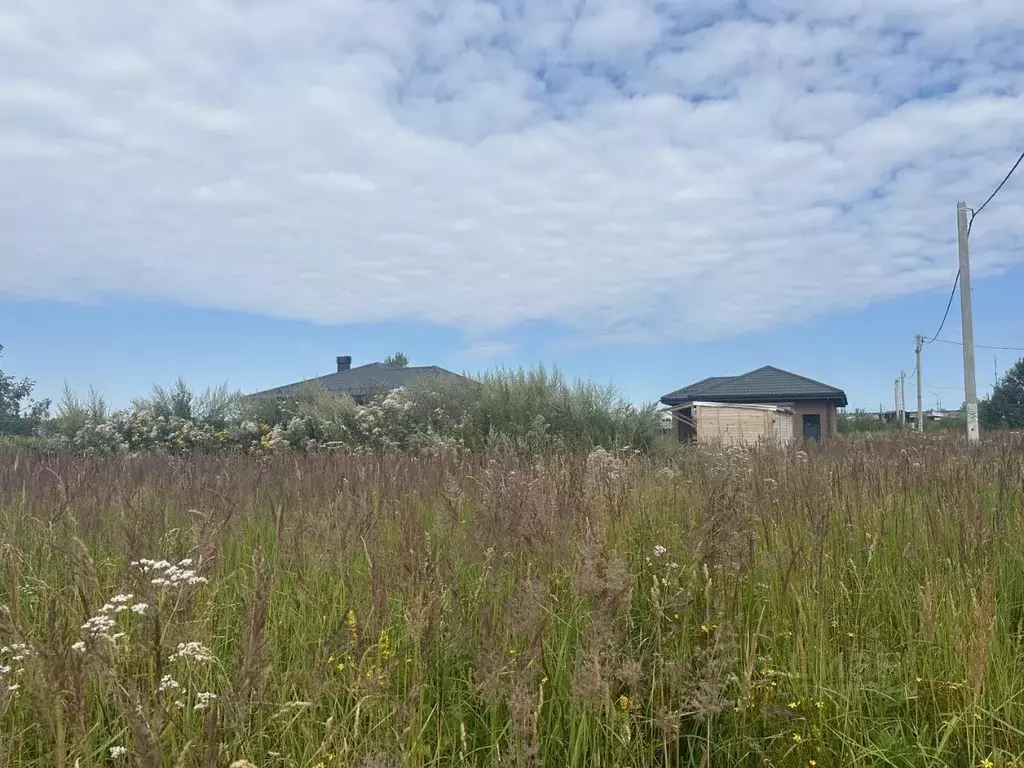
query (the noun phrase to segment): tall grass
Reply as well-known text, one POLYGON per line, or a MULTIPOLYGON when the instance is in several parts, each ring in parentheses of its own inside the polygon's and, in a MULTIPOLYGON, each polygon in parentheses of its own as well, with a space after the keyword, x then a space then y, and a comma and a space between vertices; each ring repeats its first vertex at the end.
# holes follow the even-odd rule
POLYGON ((971 453, 955 439, 878 438, 794 451, 683 452, 670 465, 609 454, 551 454, 539 461, 363 456, 56 458, 5 458, 0 468, 0 666, 0 764, 15 766, 219 766, 244 758, 259 766, 953 766, 1010 765, 1024 756, 1024 473, 1021 441, 991 441, 971 453))

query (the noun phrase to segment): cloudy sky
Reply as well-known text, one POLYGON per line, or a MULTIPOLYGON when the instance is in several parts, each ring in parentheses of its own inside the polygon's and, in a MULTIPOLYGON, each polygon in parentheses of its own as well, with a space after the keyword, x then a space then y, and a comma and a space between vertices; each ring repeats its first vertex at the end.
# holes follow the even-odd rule
MULTIPOLYGON (((0 330, 7 368, 37 378, 45 394, 94 382, 119 399, 182 372, 198 385, 223 381, 251 390, 330 370, 334 354, 353 353, 358 364, 403 347, 415 361, 467 369, 497 363, 559 362, 572 373, 616 381, 640 401, 707 375, 777 363, 844 387, 864 406, 891 397, 892 376, 913 367, 912 334, 935 332, 955 271, 955 202, 982 203, 1024 148, 1024 18, 1018 0, 452 0, 178 0, 174 3, 59 0, 5 0, 0 6, 0 330)), ((979 342, 1024 347, 1024 325, 1015 295, 1024 294, 1024 172, 980 216, 971 237, 979 342)), ((936 386, 957 386, 958 349, 935 346, 936 386)), ((979 354, 980 380, 1001 364, 979 354)), ((957 312, 943 335, 957 339, 957 312)))

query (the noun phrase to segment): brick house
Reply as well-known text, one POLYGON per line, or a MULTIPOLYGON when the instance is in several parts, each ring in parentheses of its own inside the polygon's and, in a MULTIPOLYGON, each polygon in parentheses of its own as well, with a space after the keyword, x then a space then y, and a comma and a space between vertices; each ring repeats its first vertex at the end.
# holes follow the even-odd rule
POLYGON ((711 377, 664 395, 660 402, 672 409, 673 415, 672 436, 684 442, 693 437, 688 426, 694 403, 716 403, 781 406, 792 411, 794 437, 815 440, 838 435, 837 409, 847 405, 847 397, 842 390, 802 376, 770 366, 765 366, 737 376, 711 377))

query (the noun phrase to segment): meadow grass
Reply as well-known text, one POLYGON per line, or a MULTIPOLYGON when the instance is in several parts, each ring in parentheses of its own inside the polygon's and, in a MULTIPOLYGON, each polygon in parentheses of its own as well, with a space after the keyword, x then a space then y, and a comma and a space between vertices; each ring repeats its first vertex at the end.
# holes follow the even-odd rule
POLYGON ((1010 766, 1024 757, 1024 453, 1020 438, 990 439, 976 452, 951 437, 840 440, 808 450, 690 451, 658 461, 630 454, 553 455, 540 459, 419 459, 406 456, 132 457, 93 460, 5 455, 0 461, 0 766, 225 766, 242 758, 257 766, 936 766, 1010 766))

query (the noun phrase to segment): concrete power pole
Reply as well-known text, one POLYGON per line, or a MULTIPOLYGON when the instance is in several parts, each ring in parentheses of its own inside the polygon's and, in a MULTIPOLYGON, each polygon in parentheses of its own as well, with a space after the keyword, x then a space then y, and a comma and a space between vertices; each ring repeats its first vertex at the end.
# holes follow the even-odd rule
POLYGON ((901 421, 901 428, 906 428, 906 408, 905 385, 905 371, 901 371, 900 382, 900 399, 901 421))
POLYGON ((967 208, 965 202, 959 202, 957 206, 958 241, 961 304, 964 375, 968 444, 977 444, 980 438, 978 418, 978 409, 975 370, 975 359, 968 238, 967 208))
POLYGON ((921 354, 923 343, 923 338, 919 333, 915 340, 916 369, 917 407, 917 431, 923 434, 923 415, 922 382, 921 354))
POLYGON ((897 426, 900 418, 900 394, 899 390, 900 380, 898 377, 894 381, 894 418, 893 420, 894 426, 897 426))

